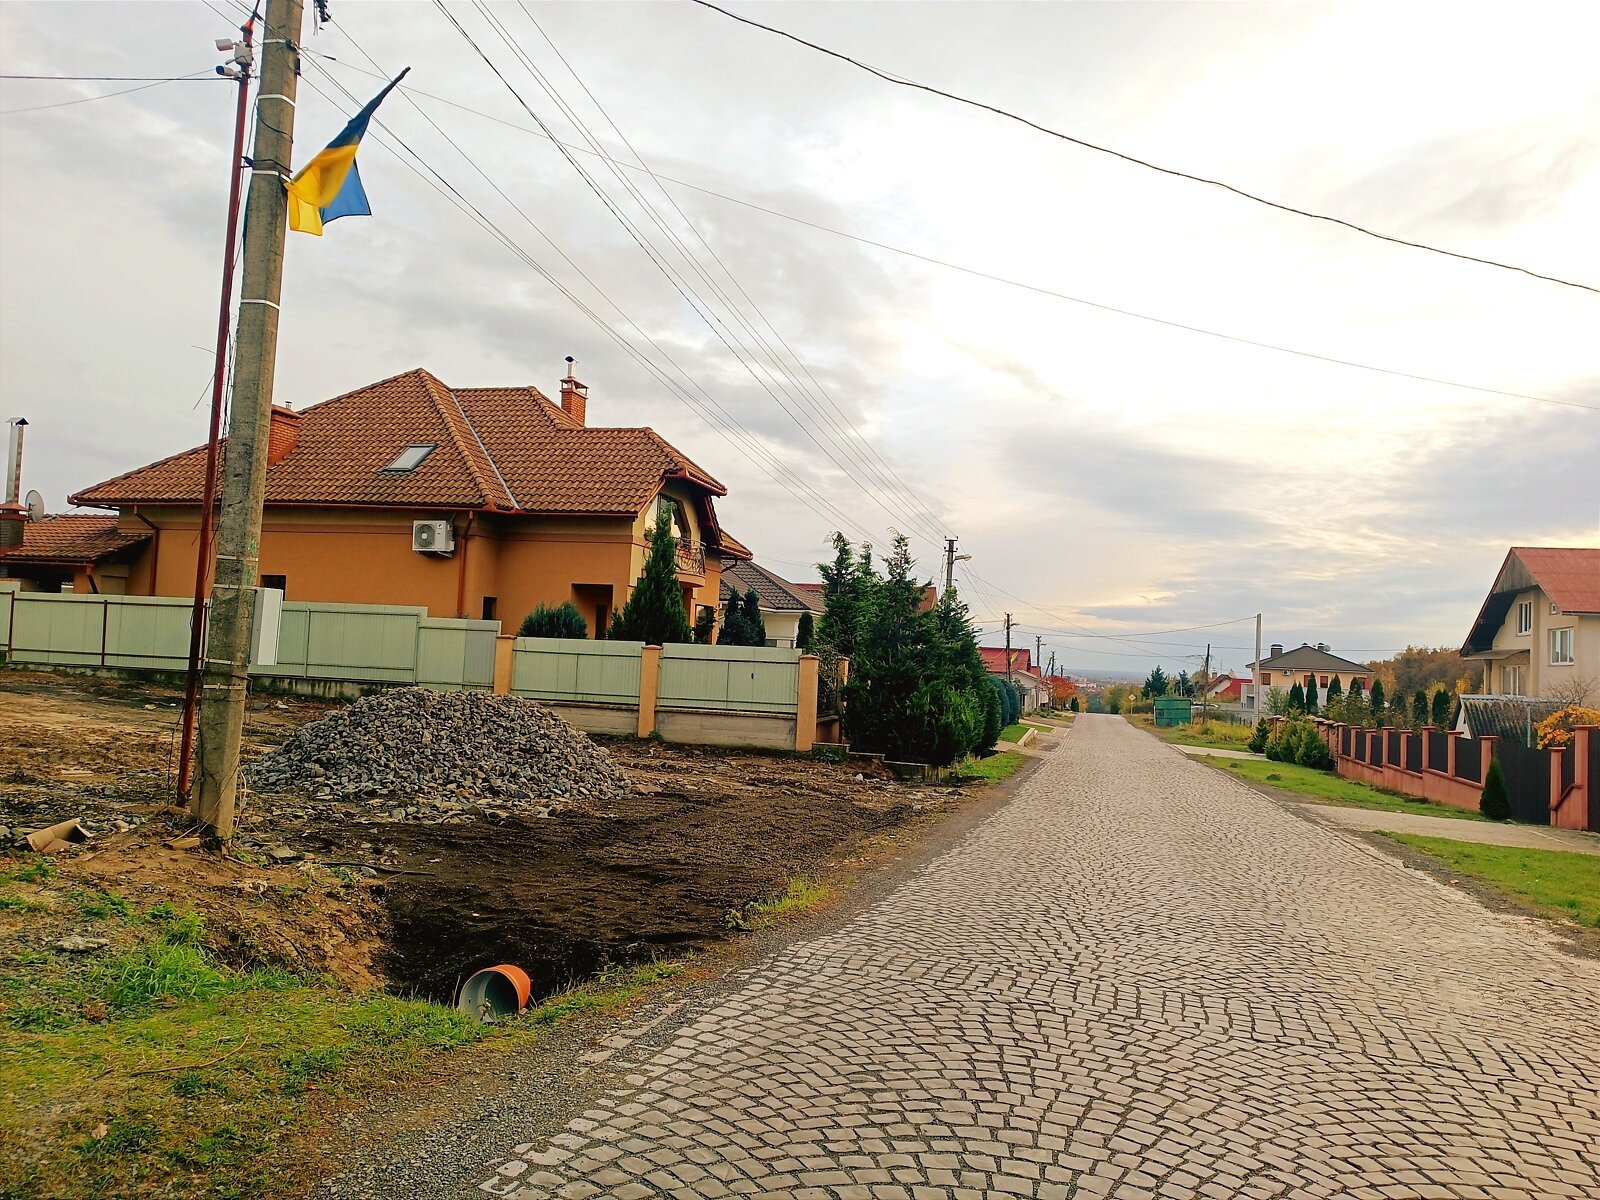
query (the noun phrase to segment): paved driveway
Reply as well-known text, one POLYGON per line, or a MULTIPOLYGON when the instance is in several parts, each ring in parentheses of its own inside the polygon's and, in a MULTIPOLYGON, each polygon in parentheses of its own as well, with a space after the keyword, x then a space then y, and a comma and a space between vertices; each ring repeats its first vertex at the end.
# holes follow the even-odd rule
POLYGON ((482 1191, 521 1197, 771 1196, 943 1200, 970 1197, 1503 1197, 1523 1200, 1600 1195, 1600 964, 1567 956, 1534 921, 1495 914, 1335 832, 1303 821, 1219 773, 1188 762, 1117 718, 1087 715, 1009 804, 966 842, 835 932, 784 950, 629 1076, 628 1084, 550 1143, 518 1147, 482 1191))

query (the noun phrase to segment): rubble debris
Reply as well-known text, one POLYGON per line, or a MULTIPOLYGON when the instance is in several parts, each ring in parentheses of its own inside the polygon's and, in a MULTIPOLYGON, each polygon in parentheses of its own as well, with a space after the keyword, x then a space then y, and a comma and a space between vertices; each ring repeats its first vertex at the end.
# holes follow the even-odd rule
POLYGON ((28 834, 26 838, 27 845, 33 850, 40 853, 59 853, 89 841, 89 835, 77 818, 71 818, 28 834))
POLYGON ((306 815, 335 804, 357 819, 434 824, 472 819, 491 813, 546 817, 569 802, 591 807, 626 798, 628 782, 611 758, 585 735, 533 700, 471 691, 444 693, 406 687, 367 697, 302 728, 277 749, 255 760, 245 769, 252 788, 264 794, 298 794, 317 802, 306 815))

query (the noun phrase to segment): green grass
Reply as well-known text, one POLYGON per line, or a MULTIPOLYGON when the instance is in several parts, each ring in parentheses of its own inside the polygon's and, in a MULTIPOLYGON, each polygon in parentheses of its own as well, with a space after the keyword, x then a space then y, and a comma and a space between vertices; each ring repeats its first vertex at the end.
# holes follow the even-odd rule
POLYGON ((1253 726, 1237 725, 1220 721, 1211 721, 1166 727, 1155 727, 1153 714, 1137 713, 1124 717, 1131 723, 1170 743, 1207 748, 1248 751, 1248 743, 1253 731, 1253 726))
POLYGON ((1340 777, 1334 773, 1296 765, 1253 759, 1227 759, 1209 756, 1197 756, 1208 764, 1225 770, 1249 781, 1297 793, 1328 804, 1418 815, 1471 820, 1485 820, 1478 812, 1399 795, 1340 777))
POLYGON ((1003 751, 984 758, 969 758, 956 766, 956 773, 960 778, 998 782, 1010 776, 1027 761, 1027 755, 1014 751, 1003 751))
POLYGON ((354 995, 321 980, 274 969, 235 969, 212 955, 200 916, 162 904, 142 912, 116 894, 51 885, 56 873, 50 864, 31 860, 0 873, 0 933, 26 922, 60 920, 109 941, 103 951, 74 954, 52 950, 53 932, 29 946, 9 936, 0 952, 0 1059, 6 1063, 0 1094, 0 1200, 34 1197, 274 1197, 304 1194, 305 1184, 275 1151, 319 1119, 306 1094, 323 1090, 351 1096, 403 1080, 446 1052, 489 1037, 528 1042, 568 1016, 622 1007, 681 966, 660 962, 612 971, 531 1011, 529 1020, 487 1027, 448 1007, 377 993, 354 995))
POLYGON ((1016 723, 1007 726, 1002 729, 999 736, 1000 740, 1014 743, 1019 741, 1028 730, 1029 726, 1021 723, 1016 723))
POLYGON ((1546 914, 1569 919, 1589 927, 1600 928, 1600 856, 1571 852, 1484 845, 1434 837, 1384 832, 1384 836, 1443 861, 1455 871, 1479 879, 1501 893, 1546 914))

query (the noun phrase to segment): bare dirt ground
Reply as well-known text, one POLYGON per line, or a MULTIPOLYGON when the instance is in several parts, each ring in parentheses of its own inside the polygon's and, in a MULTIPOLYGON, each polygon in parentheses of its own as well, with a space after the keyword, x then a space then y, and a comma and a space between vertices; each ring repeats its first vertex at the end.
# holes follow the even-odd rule
MULTIPOLYGON (((860 837, 959 802, 960 788, 899 783, 861 764, 613 739, 601 740, 633 783, 634 795, 601 811, 569 810, 549 819, 491 817, 448 826, 306 814, 304 799, 275 814, 271 797, 248 797, 233 855, 169 849, 164 843, 191 831, 186 817, 170 809, 180 695, 169 689, 87 677, 7 671, 0 674, 7 733, 0 741, 0 824, 14 835, 75 816, 95 835, 87 847, 63 856, 59 868, 139 900, 163 899, 203 910, 218 949, 237 961, 277 963, 334 975, 356 989, 377 984, 448 1001, 460 979, 483 965, 510 961, 528 968, 540 996, 556 991, 608 964, 632 962, 705 945, 725 935, 742 905, 781 890, 788 879, 814 871, 860 837), (355 886, 324 887, 330 871, 355 886)), ((259 753, 330 710, 330 703, 295 699, 252 698, 246 729, 247 754, 259 753)))

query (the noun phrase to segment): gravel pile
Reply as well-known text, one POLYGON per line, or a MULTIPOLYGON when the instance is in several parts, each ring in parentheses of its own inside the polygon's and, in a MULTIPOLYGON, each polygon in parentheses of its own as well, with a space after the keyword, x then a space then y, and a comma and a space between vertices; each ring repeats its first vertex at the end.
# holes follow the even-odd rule
POLYGON ((250 763, 245 775, 257 793, 295 793, 343 807, 360 802, 380 819, 438 821, 508 811, 545 815, 569 804, 587 806, 615 801, 629 794, 629 785, 611 758, 584 734, 532 700, 468 691, 444 693, 405 687, 370 696, 300 729, 282 746, 250 763))

